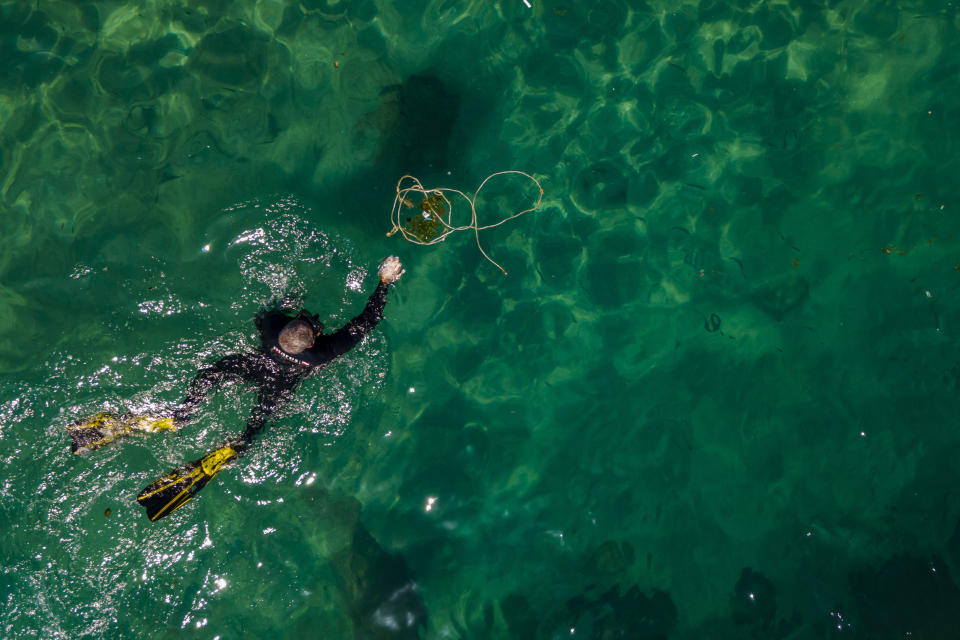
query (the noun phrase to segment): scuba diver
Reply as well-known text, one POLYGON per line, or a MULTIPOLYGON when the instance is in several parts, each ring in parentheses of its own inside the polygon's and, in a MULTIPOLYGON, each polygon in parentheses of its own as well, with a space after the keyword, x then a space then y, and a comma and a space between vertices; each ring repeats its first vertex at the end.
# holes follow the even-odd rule
POLYGON ((379 283, 361 313, 336 332, 325 335, 317 316, 304 311, 291 315, 279 310, 262 310, 254 320, 261 337, 261 347, 255 352, 228 355, 200 371, 192 381, 183 402, 169 415, 157 417, 101 413, 68 426, 74 453, 81 454, 103 446, 117 438, 137 431, 152 432, 177 429, 190 421, 195 409, 226 382, 241 381, 257 388, 257 401, 247 422, 245 431, 206 456, 173 471, 145 487, 137 497, 151 521, 156 521, 187 503, 225 465, 246 452, 253 440, 265 427, 267 420, 291 398, 300 381, 357 345, 380 321, 386 300, 387 289, 405 273, 398 258, 390 255, 378 265, 379 283))

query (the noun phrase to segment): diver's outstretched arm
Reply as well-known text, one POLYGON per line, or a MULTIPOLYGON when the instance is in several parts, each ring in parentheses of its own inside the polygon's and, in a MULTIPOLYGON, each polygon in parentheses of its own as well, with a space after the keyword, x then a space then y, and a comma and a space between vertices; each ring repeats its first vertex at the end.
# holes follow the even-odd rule
POLYGON ((386 301, 386 293, 389 285, 395 283, 405 272, 398 258, 392 256, 383 260, 379 267, 379 284, 368 300, 367 305, 361 313, 348 322, 345 326, 334 333, 320 346, 315 348, 318 352, 322 352, 322 361, 326 362, 347 352, 359 343, 365 335, 374 329, 383 316, 383 311, 386 301))

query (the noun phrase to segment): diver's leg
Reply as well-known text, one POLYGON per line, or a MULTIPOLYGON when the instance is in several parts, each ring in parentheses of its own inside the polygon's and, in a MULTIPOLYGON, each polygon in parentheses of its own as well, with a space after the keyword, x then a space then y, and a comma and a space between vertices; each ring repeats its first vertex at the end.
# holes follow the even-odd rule
POLYGON ((262 386, 258 395, 258 400, 249 417, 245 431, 230 445, 236 450, 238 454, 242 454, 250 445, 255 437, 265 428, 266 421, 290 399, 295 383, 289 384, 276 382, 262 386))
POLYGON ((176 430, 189 422, 197 406, 201 403, 224 382, 231 379, 248 380, 251 356, 238 354, 225 357, 200 371, 192 381, 183 402, 171 412, 164 411, 154 415, 141 415, 129 413, 115 414, 104 412, 69 424, 67 428, 72 440, 71 451, 77 455, 102 447, 118 438, 137 432, 154 433, 167 430, 176 430))
POLYGON ((194 378, 189 387, 185 399, 174 411, 173 416, 176 423, 181 425, 187 422, 192 418, 194 410, 207 399, 209 395, 216 392, 224 382, 235 379, 242 380, 246 378, 245 374, 249 367, 249 356, 245 354, 238 354, 225 357, 200 371, 194 378))

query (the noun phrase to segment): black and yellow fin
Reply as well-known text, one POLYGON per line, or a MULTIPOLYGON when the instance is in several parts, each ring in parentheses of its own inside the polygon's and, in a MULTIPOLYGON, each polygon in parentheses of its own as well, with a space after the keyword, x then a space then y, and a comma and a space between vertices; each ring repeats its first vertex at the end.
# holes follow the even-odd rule
POLYGON ((223 466, 238 456, 237 451, 230 446, 225 446, 199 459, 189 463, 156 480, 141 491, 136 501, 146 509, 148 518, 152 521, 165 517, 191 500, 219 471, 223 466))
POLYGON ((173 419, 169 417, 129 414, 115 414, 107 412, 102 412, 70 424, 67 428, 72 440, 71 451, 75 454, 83 454, 106 445, 116 439, 137 432, 154 433, 166 430, 177 430, 173 419))

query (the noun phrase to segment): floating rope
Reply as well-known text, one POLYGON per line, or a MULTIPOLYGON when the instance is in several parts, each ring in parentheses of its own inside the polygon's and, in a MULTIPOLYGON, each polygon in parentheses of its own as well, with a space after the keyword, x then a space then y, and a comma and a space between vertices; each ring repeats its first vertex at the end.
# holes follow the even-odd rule
POLYGON ((527 173, 512 170, 498 172, 486 177, 477 189, 472 198, 457 189, 447 188, 425 188, 417 178, 405 174, 397 183, 395 199, 391 211, 391 221, 393 228, 386 234, 389 238, 399 231, 408 242, 421 245, 432 245, 444 241, 451 233, 470 229, 474 231, 476 243, 482 255, 506 276, 507 272, 484 251, 479 238, 479 232, 496 227, 508 221, 535 210, 541 205, 543 190, 539 182, 527 173), (477 197, 488 181, 495 177, 510 174, 521 175, 536 184, 539 194, 536 202, 532 207, 511 215, 493 224, 479 226, 476 208, 477 197), (446 194, 454 194, 461 197, 469 204, 471 213, 469 224, 455 227, 452 223, 453 204, 446 194), (402 222, 403 207, 419 210, 402 222), (412 198, 419 194, 422 198, 419 203, 415 203, 412 198))

